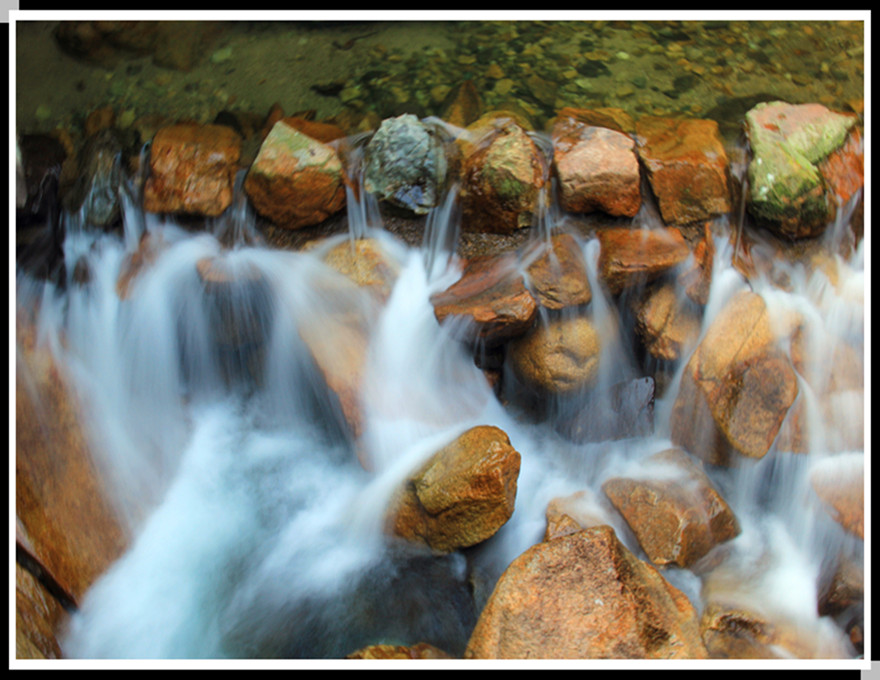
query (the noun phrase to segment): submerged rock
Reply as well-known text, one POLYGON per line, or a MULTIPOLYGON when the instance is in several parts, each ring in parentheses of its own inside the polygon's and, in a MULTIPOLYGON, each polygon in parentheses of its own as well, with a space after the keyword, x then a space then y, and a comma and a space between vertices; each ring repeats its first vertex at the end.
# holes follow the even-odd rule
POLYGON ((439 552, 448 552, 475 545, 494 535, 513 514, 520 464, 520 454, 512 447, 506 434, 495 426, 478 426, 467 431, 435 454, 417 471, 411 475, 392 503, 389 512, 390 529, 392 533, 409 541, 422 543, 439 552))
POLYGON ((698 561, 718 544, 730 540, 739 534, 740 528, 732 510, 714 487, 701 467, 697 465, 681 449, 670 449, 649 457, 640 468, 638 477, 617 477, 607 480, 601 488, 626 521, 650 560, 657 565, 675 564, 685 569, 698 561))
POLYGON ((823 231, 834 213, 834 206, 826 192, 825 182, 817 164, 841 146, 857 120, 855 115, 838 114, 819 104, 790 105, 784 102, 768 102, 757 105, 746 114, 747 131, 753 156, 748 166, 749 192, 747 207, 749 212, 779 234, 791 238, 814 237, 823 231))
POLYGON ((447 173, 447 164, 443 142, 439 136, 439 130, 425 124, 413 115, 405 114, 394 118, 385 120, 371 138, 365 150, 364 159, 364 186, 366 191, 376 194, 381 199, 419 215, 427 214, 441 199, 447 173))
POLYGON ((700 638, 698 615, 686 596, 667 582, 653 566, 636 558, 618 539, 610 526, 601 525, 534 545, 512 562, 499 579, 472 633, 465 655, 469 659, 587 659, 610 658, 670 659, 707 658, 707 652, 700 638))
POLYGON ((342 209, 345 204, 344 172, 341 160, 333 148, 302 133, 281 120, 272 127, 246 177, 244 188, 256 211, 279 227, 293 229, 318 224, 342 209))

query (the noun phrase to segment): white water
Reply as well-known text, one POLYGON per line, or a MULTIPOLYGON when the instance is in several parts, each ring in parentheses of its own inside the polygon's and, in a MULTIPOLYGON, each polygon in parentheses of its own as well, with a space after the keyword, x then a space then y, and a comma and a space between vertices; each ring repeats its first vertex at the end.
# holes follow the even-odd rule
MULTIPOLYGON (((575 446, 558 435, 550 423, 522 423, 500 403, 452 325, 438 326, 429 297, 454 282, 461 272, 451 247, 458 232, 451 198, 430 216, 423 248, 408 248, 383 231, 376 206, 350 197, 351 236, 380 238, 402 267, 390 297, 382 307, 319 260, 316 253, 283 252, 257 245, 244 205, 213 232, 194 234, 127 206, 123 239, 71 230, 65 246, 69 272, 80 257, 88 259, 91 283, 43 293, 41 331, 86 397, 86 422, 94 438, 93 454, 133 539, 130 549, 90 590, 61 644, 68 658, 339 658, 367 644, 428 642, 459 656, 491 585, 510 560, 543 537, 547 502, 587 488, 597 495, 605 478, 639 468, 641 459, 671 446, 667 429, 672 397, 657 399, 654 436, 575 446), (436 557, 389 543, 381 531, 390 493, 406 474, 456 435, 478 423, 499 426, 522 456, 515 514, 496 536, 464 554, 436 557), (332 321, 340 313, 368 319, 369 347, 361 397, 364 427, 359 443, 351 442, 299 332, 304 326, 332 321), (256 273, 261 285, 230 292, 238 322, 252 315, 257 350, 246 358, 218 343, 217 301, 196 274, 196 262, 210 257, 231 272, 256 273), (162 237, 165 247, 135 280, 125 301, 115 293, 119 271, 145 230, 162 237), (223 248, 221 238, 233 233, 235 247, 223 248), (372 463, 370 473, 357 461, 360 454, 372 463)), ((713 479, 735 511, 744 531, 726 546, 739 597, 772 615, 794 620, 824 655, 851 655, 842 631, 816 615, 815 586, 823 562, 843 552, 859 556, 859 542, 843 534, 810 494, 807 477, 810 464, 840 450, 827 444, 862 421, 829 422, 816 410, 809 454, 775 453, 732 470, 713 471, 713 479)), ((864 261, 860 250, 849 262, 838 261, 839 285, 792 269, 793 292, 783 293, 766 281, 750 282, 773 308, 796 308, 808 319, 818 356, 840 338, 863 338, 864 261)), ((581 241, 594 295, 590 310, 604 340, 600 390, 640 373, 623 338, 615 302, 601 293, 596 267, 598 241, 581 241)), ((713 283, 703 329, 735 292, 749 285, 730 265, 730 247, 718 238, 713 283)), ((667 569, 663 573, 701 608, 700 577, 686 569, 667 569)), ((605 518, 634 551, 641 552, 621 518, 602 505, 605 518)))

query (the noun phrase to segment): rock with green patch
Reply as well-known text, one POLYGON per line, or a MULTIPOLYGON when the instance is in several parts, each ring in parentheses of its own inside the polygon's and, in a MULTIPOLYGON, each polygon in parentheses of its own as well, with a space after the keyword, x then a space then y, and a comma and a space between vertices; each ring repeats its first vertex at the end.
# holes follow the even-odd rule
POLYGON ((745 115, 752 157, 748 170, 750 189, 747 206, 751 214, 778 234, 792 238, 812 237, 821 233, 834 214, 833 204, 828 198, 824 181, 817 164, 842 145, 856 121, 856 116, 836 113, 819 104, 792 105, 782 102, 768 102, 756 106, 745 115))

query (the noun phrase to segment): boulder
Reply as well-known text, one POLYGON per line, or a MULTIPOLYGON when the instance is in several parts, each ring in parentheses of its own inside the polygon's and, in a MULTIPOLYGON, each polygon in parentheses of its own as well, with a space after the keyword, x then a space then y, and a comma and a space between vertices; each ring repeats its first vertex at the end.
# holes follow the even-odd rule
POLYGON ((545 514, 547 524, 543 540, 545 541, 575 533, 584 529, 609 523, 605 509, 601 506, 591 491, 583 490, 567 496, 554 498, 548 503, 545 514))
POLYGON ((235 179, 241 151, 241 137, 226 125, 177 124, 157 130, 150 147, 150 175, 144 187, 143 207, 147 212, 166 213, 182 213, 215 217, 224 212, 232 202, 235 179))
POLYGON ((443 291, 430 297, 438 323, 462 323, 465 341, 478 342, 490 347, 524 334, 532 325, 537 313, 537 304, 533 295, 527 289, 514 254, 506 254, 498 256, 475 257, 468 260, 458 281, 443 291))
POLYGON ((569 234, 563 233, 553 236, 539 257, 528 266, 526 273, 529 287, 540 305, 548 309, 557 310, 572 306, 585 305, 591 301, 592 295, 586 268, 586 263, 581 247, 576 239, 569 234))
MULTIPOLYGON (((347 136, 346 132, 340 127, 332 123, 310 120, 300 116, 281 116, 284 123, 290 127, 298 130, 309 137, 322 143, 327 144, 335 140, 343 138, 347 136)), ((263 139, 267 135, 262 135, 263 139)))
POLYGON ((509 342, 507 359, 514 374, 524 385, 544 393, 559 394, 570 394, 586 389, 595 384, 598 376, 601 347, 600 334, 588 318, 579 316, 566 316, 535 325, 526 335, 509 342))
POLYGON ((552 131, 554 148, 553 157, 554 168, 559 184, 559 199, 562 208, 568 212, 583 213, 601 211, 613 216, 634 217, 641 207, 640 170, 633 139, 624 133, 603 127, 589 126, 574 119, 559 117, 552 131))
POLYGON ((330 248, 322 257, 322 261, 336 271, 345 276, 360 287, 369 291, 382 303, 387 302, 401 269, 401 265, 378 240, 370 238, 352 240, 347 239, 330 248))
POLYGON ((472 80, 466 80, 449 92, 441 107, 442 111, 441 118, 452 125, 461 128, 465 128, 478 119, 483 111, 483 102, 478 90, 472 80))
POLYGON ((459 198, 462 212, 461 227, 464 231, 505 234, 531 226, 537 207, 539 194, 545 183, 545 162, 539 149, 523 128, 511 119, 494 129, 463 159, 462 176, 459 198))
POLYGON ((864 539, 864 518, 865 510, 864 487, 864 456, 860 453, 842 454, 823 459, 816 463, 810 473, 810 484, 828 512, 845 530, 861 539, 864 539))
POLYGON ((690 256, 690 250, 678 228, 649 229, 609 228, 598 230, 597 235, 600 243, 599 268, 600 277, 612 295, 617 295, 628 288, 650 282, 682 264, 690 256))
POLYGON ((390 532, 411 542, 425 545, 437 552, 446 553, 475 545, 491 537, 506 523, 513 513, 520 465, 520 454, 512 447, 506 434, 495 426, 478 426, 468 430, 432 456, 424 465, 411 475, 392 501, 388 514, 390 532))
POLYGON ((15 647, 15 659, 58 659, 63 657, 57 634, 66 623, 68 618, 67 613, 61 604, 31 572, 16 562, 15 647))
POLYGON ((364 151, 364 186, 365 190, 394 205, 408 210, 417 215, 425 215, 441 201, 447 174, 447 162, 443 141, 439 136, 440 129, 425 124, 412 114, 405 114, 398 117, 384 120, 379 128, 372 136, 364 151))
POLYGON ((728 179, 728 159, 716 121, 697 119, 675 119, 647 116, 637 121, 638 152, 647 171, 652 190, 657 199, 662 218, 667 225, 681 225, 729 213, 731 206, 728 179))
POLYGON ((244 188, 256 211, 277 226, 288 229, 295 229, 320 223, 341 210, 346 205, 343 164, 333 148, 306 135, 281 120, 272 127, 246 177, 244 188))
POLYGON ((655 564, 661 566, 674 564, 685 569, 697 562, 716 546, 737 536, 740 530, 737 520, 729 506, 716 490, 700 466, 696 464, 681 449, 669 449, 648 458, 640 468, 638 477, 616 477, 609 479, 602 485, 602 489, 616 509, 621 513, 648 557, 655 564))
POLYGON ((467 659, 672 659, 707 658, 706 650, 701 640, 697 613, 685 595, 669 584, 653 566, 638 559, 619 541, 610 525, 600 525, 534 545, 513 561, 500 577, 474 628, 465 653, 467 659))
POLYGON ((666 282, 647 291, 645 295, 635 300, 632 305, 636 324, 636 330, 649 354, 654 358, 665 361, 677 361, 699 338, 702 320, 699 311, 684 295, 680 295, 674 283, 666 282))
POLYGON ((749 189, 747 208, 752 215, 779 235, 791 238, 811 237, 820 234, 834 214, 834 207, 828 199, 825 182, 817 164, 843 145, 848 133, 857 121, 857 116, 836 113, 819 104, 792 105, 784 102, 765 102, 756 106, 746 114, 746 125, 752 156, 748 169, 749 189))
POLYGON ((786 324, 783 318, 771 318, 763 298, 756 293, 744 291, 735 295, 713 321, 685 367, 671 417, 672 442, 711 464, 729 465, 735 462, 734 454, 760 459, 769 451, 798 393, 797 376, 789 358, 777 342, 776 324, 786 324))

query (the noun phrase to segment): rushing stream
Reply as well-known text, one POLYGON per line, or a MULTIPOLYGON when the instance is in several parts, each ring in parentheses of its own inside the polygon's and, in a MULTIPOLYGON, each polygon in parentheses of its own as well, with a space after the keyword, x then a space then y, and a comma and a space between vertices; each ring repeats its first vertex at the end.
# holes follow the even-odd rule
MULTIPOLYGON (((640 461, 670 446, 669 419, 678 374, 655 403, 653 435, 577 445, 558 434, 551 413, 543 422, 521 417, 497 397, 453 324, 438 324, 429 298, 458 279, 462 267, 455 253, 457 209, 453 193, 429 215, 422 247, 408 246, 383 229, 377 205, 349 194, 349 233, 302 252, 271 249, 260 242, 244 201, 213 224, 214 232, 194 232, 126 203, 122 233, 95 233, 78 227, 76 215, 67 215, 64 255, 69 273, 86 261, 90 281, 58 288, 18 277, 18 304, 40 306, 39 330, 83 395, 93 454, 132 539, 130 548, 90 590, 61 642, 68 659, 340 658, 368 644, 428 642, 459 658, 494 581, 509 562, 543 537, 548 501, 587 488, 596 491, 613 474, 654 474, 640 461), (420 462, 467 428, 484 424, 499 426, 522 456, 514 516, 494 537, 473 548, 441 557, 388 542, 382 520, 393 490, 420 462), (363 374, 361 435, 354 446, 304 338, 319 334, 328 350, 344 362, 351 341, 338 319, 353 319, 368 344, 363 374), (400 271, 384 305, 321 260, 331 245, 361 237, 377 238, 397 261, 400 271), (118 282, 129 258, 145 233, 163 245, 120 295, 118 282), (219 276, 198 276, 206 261, 219 276)), ((825 561, 845 552, 861 560, 861 542, 845 535, 810 494, 808 472, 829 459, 849 430, 864 428, 856 397, 833 422, 813 413, 809 455, 771 454, 730 469, 712 469, 712 479, 736 513, 743 532, 726 546, 727 561, 744 602, 796 622, 819 656, 852 658, 844 631, 817 614, 815 584, 825 561)), ((749 282, 773 310, 796 309, 808 320, 814 357, 826 356, 841 337, 864 343, 864 251, 861 245, 849 260, 838 259, 836 286, 823 275, 780 263, 792 285, 783 291, 767 277, 749 282)), ((604 340, 598 391, 641 374, 615 301, 602 292, 597 269, 598 241, 579 236, 592 286, 591 318, 604 340)), ((732 245, 717 236, 714 275, 703 330, 736 292, 749 285, 731 265, 732 245)), ((701 610, 700 576, 671 566, 662 573, 701 610)), ((565 218, 550 204, 536 235, 566 228, 565 218)), ((640 550, 622 519, 597 506, 632 551, 640 550)), ((862 459, 862 450, 835 455, 835 466, 862 459)), ((813 397, 802 379, 804 399, 813 397)))

